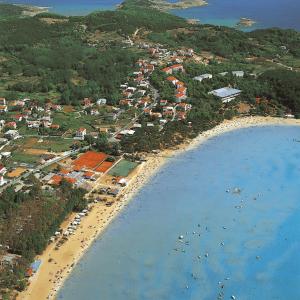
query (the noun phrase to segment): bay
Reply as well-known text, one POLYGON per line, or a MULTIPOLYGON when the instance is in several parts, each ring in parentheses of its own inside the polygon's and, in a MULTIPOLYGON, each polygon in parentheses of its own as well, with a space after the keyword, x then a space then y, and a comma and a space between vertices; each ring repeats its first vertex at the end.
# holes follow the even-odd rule
POLYGON ((299 127, 272 126, 238 130, 211 139, 197 148, 171 159, 141 191, 121 214, 96 241, 76 267, 58 295, 58 299, 70 300, 89 299, 98 299, 131 300, 135 299, 210 300, 222 295, 223 299, 229 299, 233 295, 238 299, 248 300, 257 299, 300 299, 299 283, 300 251, 300 164, 300 138, 299 127))

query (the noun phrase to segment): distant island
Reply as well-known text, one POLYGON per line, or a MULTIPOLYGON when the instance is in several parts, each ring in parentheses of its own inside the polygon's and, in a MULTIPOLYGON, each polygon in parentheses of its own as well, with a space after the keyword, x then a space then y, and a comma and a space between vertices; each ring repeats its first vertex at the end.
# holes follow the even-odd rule
MULTIPOLYGON (((163 11, 166 12, 173 9, 185 9, 195 7, 205 6, 209 3, 205 0, 184 0, 171 3, 165 0, 149 0, 150 1, 147 1, 148 6, 149 6, 157 10, 163 11)), ((129 4, 127 3, 131 3, 131 1, 125 1, 116 7, 120 8, 124 7, 124 3, 129 4)), ((145 3, 141 4, 144 5, 144 4, 145 3)))
POLYGON ((205 0, 184 0, 173 3, 168 2, 164 0, 152 0, 153 3, 155 8, 166 11, 173 9, 187 9, 187 8, 203 6, 208 5, 207 1, 205 0))
POLYGON ((237 27, 251 27, 257 23, 255 20, 248 18, 242 17, 237 24, 237 27))

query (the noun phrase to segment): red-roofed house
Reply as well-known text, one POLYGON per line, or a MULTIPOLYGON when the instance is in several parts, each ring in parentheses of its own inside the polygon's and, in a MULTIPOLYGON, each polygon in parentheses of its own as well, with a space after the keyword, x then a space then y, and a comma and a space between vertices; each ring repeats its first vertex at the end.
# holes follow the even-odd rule
POLYGON ((70 170, 65 169, 61 169, 59 172, 60 175, 64 176, 69 174, 70 172, 70 170))
POLYGON ((160 100, 160 106, 166 106, 168 104, 168 100, 162 100, 164 99, 160 100))
POLYGON ((15 115, 14 114, 13 118, 15 121, 20 122, 23 120, 23 115, 19 114, 15 115))
POLYGON ((175 111, 174 107, 171 106, 167 106, 163 108, 163 116, 169 118, 173 118, 174 114, 175 116, 175 111))
POLYGON ((170 76, 173 72, 172 68, 168 67, 164 68, 163 67, 162 72, 164 72, 167 74, 170 74, 170 76))
POLYGON ((178 72, 179 71, 184 72, 184 68, 183 65, 179 64, 174 64, 176 65, 172 65, 171 67, 173 71, 178 72))
POLYGON ((88 108, 88 107, 92 106, 92 102, 90 98, 84 98, 82 104, 84 108, 88 108))
POLYGON ((153 110, 149 108, 145 108, 144 110, 144 114, 147 115, 151 115, 152 111, 153 110))
POLYGON ((7 111, 7 106, 5 105, 0 105, 0 113, 8 112, 7 111))
POLYGON ((176 88, 184 87, 185 86, 184 82, 178 81, 177 80, 175 87, 176 85, 176 88))
POLYGON ((187 90, 187 88, 183 86, 177 88, 177 93, 181 93, 186 94, 187 90))
POLYGON ((51 123, 50 128, 54 130, 58 130, 60 127, 60 125, 58 124, 52 124, 51 123))
POLYGON ((72 184, 75 184, 77 180, 75 178, 63 177, 59 175, 53 175, 49 182, 49 184, 54 185, 60 185, 63 180, 64 180, 72 184))
POLYGON ((130 99, 122 99, 119 101, 119 105, 124 106, 132 106, 132 100, 130 99))
POLYGON ((94 179, 95 173, 90 171, 86 171, 88 172, 85 172, 83 176, 84 176, 85 179, 90 179, 90 180, 94 179))
POLYGON ((187 97, 184 93, 177 93, 175 96, 177 101, 185 100, 187 97))
POLYGON ((138 103, 140 107, 147 107, 149 103, 150 104, 151 103, 151 99, 148 97, 143 97, 138 103))
POLYGON ((155 66, 151 64, 147 64, 145 68, 145 72, 151 73, 152 72, 155 70, 155 66))
POLYGON ((16 122, 9 122, 5 124, 5 127, 16 129, 17 127, 17 126, 16 122))
POLYGON ((172 76, 169 76, 169 78, 168 76, 166 80, 170 82, 174 85, 177 85, 175 84, 179 81, 176 77, 172 76))
POLYGON ((129 98, 133 96, 131 95, 133 95, 131 91, 124 91, 123 94, 124 97, 129 98))

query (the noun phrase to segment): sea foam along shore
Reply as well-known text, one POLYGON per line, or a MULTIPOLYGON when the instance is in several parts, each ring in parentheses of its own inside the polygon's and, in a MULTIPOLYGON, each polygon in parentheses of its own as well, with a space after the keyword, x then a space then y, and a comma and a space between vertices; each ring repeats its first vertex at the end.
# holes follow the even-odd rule
MULTIPOLYGON (((225 121, 216 127, 201 134, 193 140, 174 149, 166 150, 157 155, 149 155, 146 162, 139 166, 133 175, 129 184, 126 188, 118 201, 111 207, 107 207, 99 203, 95 204, 91 212, 82 222, 79 229, 75 233, 59 250, 55 250, 55 244, 49 245, 42 255, 38 258, 43 261, 38 272, 32 279, 28 289, 18 295, 18 300, 36 300, 55 299, 57 292, 71 272, 72 269, 97 237, 106 229, 108 225, 121 211, 136 194, 167 161, 174 156, 196 147, 203 143, 209 139, 230 131, 238 129, 256 126, 275 125, 300 125, 300 120, 266 117, 246 117, 244 118, 237 118, 229 121, 225 121)), ((72 216, 62 224, 63 228, 67 226, 73 216, 72 216)))

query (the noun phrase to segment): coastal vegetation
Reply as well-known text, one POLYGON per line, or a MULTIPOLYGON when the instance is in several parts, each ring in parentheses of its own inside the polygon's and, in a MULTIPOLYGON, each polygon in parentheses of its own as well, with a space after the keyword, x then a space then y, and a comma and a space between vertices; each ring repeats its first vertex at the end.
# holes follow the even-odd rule
POLYGON ((10 253, 17 255, 16 260, 13 265, 8 264, 1 267, 0 282, 0 290, 2 294, 6 290, 22 290, 26 285, 25 275, 29 265, 37 254, 41 253, 47 245, 50 237, 57 231, 61 223, 70 212, 75 211, 80 211, 85 207, 86 203, 83 197, 85 193, 82 189, 75 189, 67 182, 63 182, 59 187, 52 191, 43 190, 39 181, 32 177, 27 180, 31 185, 26 192, 15 192, 14 187, 8 188, 1 194, 0 211, 0 245, 6 245, 10 253))

